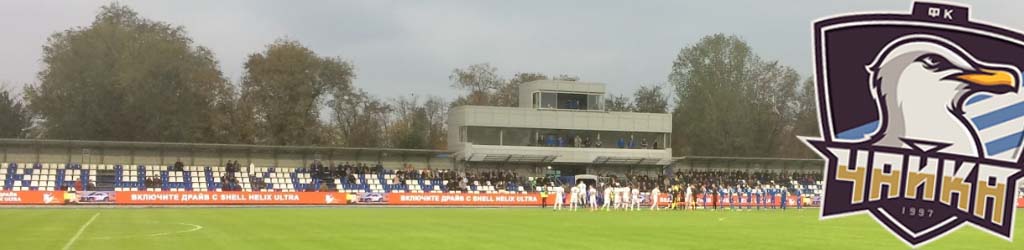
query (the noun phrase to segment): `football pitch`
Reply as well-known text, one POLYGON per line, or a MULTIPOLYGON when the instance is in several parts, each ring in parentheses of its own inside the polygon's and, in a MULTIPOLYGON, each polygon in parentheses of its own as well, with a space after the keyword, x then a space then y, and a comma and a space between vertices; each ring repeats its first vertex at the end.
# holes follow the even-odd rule
MULTIPOLYGON (((777 211, 714 211, 558 212, 537 208, 395 208, 361 207, 328 208, 308 207, 259 208, 82 208, 68 209, 46 208, 0 208, 0 249, 163 249, 186 250, 213 249, 830 249, 905 249, 909 247, 885 230, 866 214, 820 221, 816 209, 777 211)), ((958 231, 922 247, 926 249, 1024 249, 1021 230, 1016 230, 1013 244, 967 226, 958 231)), ((1018 212, 1017 227, 1021 221, 1018 212)))

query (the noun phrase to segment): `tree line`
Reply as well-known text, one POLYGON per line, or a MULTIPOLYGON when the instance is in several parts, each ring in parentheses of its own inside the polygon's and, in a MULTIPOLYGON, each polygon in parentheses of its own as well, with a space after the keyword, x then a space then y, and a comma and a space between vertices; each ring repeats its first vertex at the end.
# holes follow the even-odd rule
MULTIPOLYGON (((280 39, 247 56, 240 82, 234 83, 224 76, 212 51, 193 42, 183 27, 146 19, 125 5, 115 3, 102 7, 91 25, 53 33, 43 46, 43 68, 38 74, 38 82, 28 85, 20 98, 11 96, 9 90, 0 90, 0 137, 18 138, 295 145, 315 145, 433 149, 445 149, 447 109, 461 105, 517 106, 519 85, 537 80, 579 81, 579 77, 568 74, 549 76, 541 73, 519 72, 505 78, 496 67, 484 62, 452 70, 449 80, 458 97, 451 101, 435 96, 409 95, 386 99, 369 94, 356 86, 356 68, 354 63, 337 56, 322 56, 295 40, 280 39)), ((604 102, 607 110, 673 114, 673 141, 676 154, 750 156, 808 156, 794 136, 816 134, 813 86, 788 67, 758 58, 746 43, 737 37, 717 34, 681 49, 666 83, 642 85, 631 95, 607 95, 604 102)))

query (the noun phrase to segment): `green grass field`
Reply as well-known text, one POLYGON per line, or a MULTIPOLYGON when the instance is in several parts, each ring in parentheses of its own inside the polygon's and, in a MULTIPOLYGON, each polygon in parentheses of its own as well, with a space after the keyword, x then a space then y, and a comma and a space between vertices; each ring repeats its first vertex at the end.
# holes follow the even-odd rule
MULTIPOLYGON (((818 221, 817 210, 788 211, 604 212, 554 212, 550 210, 522 208, 346 208, 130 208, 108 209, 0 209, 0 249, 170 249, 179 250, 234 249, 715 249, 903 249, 909 248, 866 215, 818 221)), ((922 249, 1024 249, 1021 230, 1016 231, 1016 242, 1010 243, 970 227, 927 245, 922 249)))

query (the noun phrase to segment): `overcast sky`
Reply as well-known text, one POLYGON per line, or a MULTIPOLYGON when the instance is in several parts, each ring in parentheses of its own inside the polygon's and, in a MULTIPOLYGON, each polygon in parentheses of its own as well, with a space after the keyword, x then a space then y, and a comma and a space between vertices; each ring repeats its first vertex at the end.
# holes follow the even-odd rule
MULTIPOLYGON (((762 57, 779 61, 795 68, 805 76, 809 75, 812 65, 810 27, 814 19, 839 13, 884 10, 909 12, 911 1, 878 0, 838 1, 811 0, 789 1, 730 1, 726 0, 678 1, 525 1, 303 1, 176 0, 172 1, 122 1, 146 18, 184 26, 196 44, 210 48, 216 54, 223 72, 234 82, 239 82, 245 57, 281 37, 297 40, 324 56, 339 56, 354 63, 357 70, 356 85, 378 96, 392 97, 414 93, 454 97, 448 77, 452 69, 488 61, 507 77, 517 72, 538 72, 551 75, 564 74, 579 76, 582 80, 607 83, 611 93, 629 93, 641 84, 665 83, 673 58, 680 49, 709 34, 718 33, 736 34, 749 42, 762 57)), ((7 88, 20 90, 23 85, 37 82, 36 75, 41 68, 41 47, 51 33, 75 27, 89 25, 99 8, 110 1, 4 1, 0 5, 0 81, 7 88)), ((1024 31, 1024 19, 1020 15, 1024 1, 962 1, 973 6, 972 17, 1024 31)))

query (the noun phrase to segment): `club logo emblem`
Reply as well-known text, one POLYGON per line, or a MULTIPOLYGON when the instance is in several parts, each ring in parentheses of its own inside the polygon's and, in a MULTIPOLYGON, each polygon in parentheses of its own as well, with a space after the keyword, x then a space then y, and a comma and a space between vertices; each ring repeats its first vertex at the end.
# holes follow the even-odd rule
POLYGON ((916 2, 910 15, 885 13, 846 15, 817 21, 814 25, 817 94, 822 138, 807 139, 807 143, 826 160, 824 197, 821 218, 867 213, 909 245, 916 246, 930 242, 965 225, 970 225, 1008 240, 1012 237, 1018 179, 1024 175, 1024 155, 1021 148, 1024 135, 1024 93, 1020 89, 1024 59, 1024 35, 1018 32, 971 20, 968 7, 924 2, 916 2))

